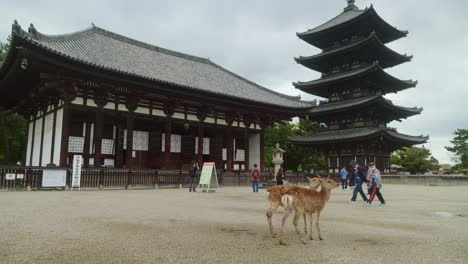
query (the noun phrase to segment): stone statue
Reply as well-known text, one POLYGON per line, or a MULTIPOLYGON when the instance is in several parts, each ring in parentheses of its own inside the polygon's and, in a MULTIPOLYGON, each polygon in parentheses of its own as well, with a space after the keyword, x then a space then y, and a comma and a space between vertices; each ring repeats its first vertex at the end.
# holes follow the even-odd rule
POLYGON ((274 173, 275 179, 276 181, 276 176, 284 161, 283 158, 283 153, 285 153, 285 150, 284 150, 279 147, 279 143, 276 143, 275 146, 272 151, 272 162, 274 165, 274 173))

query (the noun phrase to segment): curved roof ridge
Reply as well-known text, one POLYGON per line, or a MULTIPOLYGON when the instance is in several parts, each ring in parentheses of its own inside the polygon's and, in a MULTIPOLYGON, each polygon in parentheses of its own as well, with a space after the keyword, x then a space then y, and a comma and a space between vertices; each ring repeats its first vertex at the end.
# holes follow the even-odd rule
POLYGON ((310 56, 305 56, 295 57, 294 59, 297 61, 305 61, 318 58, 345 51, 352 48, 362 45, 366 44, 367 41, 375 40, 376 41, 386 50, 398 56, 400 56, 405 58, 409 61, 414 57, 411 55, 401 54, 394 50, 388 47, 378 38, 377 34, 373 31, 366 37, 360 40, 353 42, 349 43, 348 45, 342 46, 327 50, 324 50, 320 53, 310 56))
POLYGON ((180 52, 175 51, 164 48, 151 44, 131 38, 122 35, 93 25, 93 30, 99 33, 101 33, 108 37, 113 38, 126 43, 133 45, 163 53, 174 56, 209 64, 210 63, 209 59, 180 52))
POLYGON ((332 29, 340 26, 344 23, 348 23, 348 22, 356 19, 365 14, 370 13, 374 13, 377 19, 389 28, 399 32, 403 35, 407 35, 409 31, 405 30, 400 30, 386 22, 382 17, 378 15, 372 4, 364 9, 354 9, 346 10, 342 12, 333 18, 322 24, 316 27, 301 33, 296 33, 297 37, 302 37, 313 34, 317 34, 323 31, 332 29))
POLYGON ((314 106, 314 100, 312 101, 308 101, 300 100, 302 96, 298 95, 296 96, 288 95, 269 89, 261 85, 247 79, 223 67, 209 60, 209 63, 221 70, 241 80, 249 83, 255 86, 260 89, 265 90, 263 91, 269 92, 287 99, 305 103, 309 103, 314 106))

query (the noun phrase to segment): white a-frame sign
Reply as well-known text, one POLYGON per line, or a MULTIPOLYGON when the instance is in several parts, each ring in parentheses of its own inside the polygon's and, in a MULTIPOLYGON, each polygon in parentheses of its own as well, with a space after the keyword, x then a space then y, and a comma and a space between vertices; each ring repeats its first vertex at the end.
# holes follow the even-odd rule
POLYGON ((199 183, 198 187, 204 192, 210 192, 210 191, 214 192, 216 190, 213 188, 219 189, 216 170, 214 162, 204 162, 200 177, 199 183))

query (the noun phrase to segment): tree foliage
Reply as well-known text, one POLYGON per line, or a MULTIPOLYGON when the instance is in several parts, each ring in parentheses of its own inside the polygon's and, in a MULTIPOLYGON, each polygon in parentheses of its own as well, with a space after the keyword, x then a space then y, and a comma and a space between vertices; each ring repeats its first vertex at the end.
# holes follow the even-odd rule
POLYGON ((399 150, 392 154, 391 159, 392 163, 401 166, 404 170, 409 172, 413 174, 421 174, 437 168, 438 162, 435 158, 431 156, 431 152, 427 149, 423 147, 405 147, 401 150, 399 150))
POLYGON ((288 170, 297 171, 310 171, 311 169, 318 170, 326 168, 325 157, 322 153, 311 147, 307 147, 288 143, 288 137, 293 136, 299 136, 310 135, 318 131, 319 127, 318 123, 299 118, 299 123, 287 122, 280 122, 269 128, 265 132, 265 166, 273 166, 272 162, 272 150, 275 144, 279 143, 281 148, 283 148, 286 152, 284 156, 284 162, 283 166, 288 170))
POLYGON ((454 138, 450 141, 453 146, 449 146, 445 147, 448 151, 453 153, 455 157, 455 161, 457 162, 457 166, 461 169, 466 168, 468 168, 468 129, 457 129, 453 132, 454 138))
MULTIPOLYGON (((27 144, 27 121, 21 116, 8 110, 0 111, 0 162, 4 164, 13 164, 19 160, 23 161, 27 144)), ((6 58, 10 43, 10 37, 6 43, 0 43, 0 66, 6 58)))

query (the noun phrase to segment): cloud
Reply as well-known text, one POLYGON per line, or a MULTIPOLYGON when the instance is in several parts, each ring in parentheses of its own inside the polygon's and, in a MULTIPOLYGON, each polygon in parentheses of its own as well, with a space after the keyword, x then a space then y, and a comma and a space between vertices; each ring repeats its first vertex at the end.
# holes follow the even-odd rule
MULTIPOLYGON (((66 33, 89 27, 92 22, 101 27, 120 34, 169 49, 209 58, 216 63, 251 80, 277 91, 293 95, 301 94, 303 100, 316 98, 293 88, 291 81, 305 81, 318 78, 319 74, 295 63, 292 57, 316 54, 319 50, 298 39, 295 34, 318 25, 337 15, 345 5, 345 1, 313 1, 307 0, 285 1, 280 0, 232 1, 187 0, 177 1, 131 1, 117 0, 93 1, 89 0, 73 1, 45 0, 41 1, 23 0, 3 4, 0 10, 0 40, 4 41, 10 32, 13 19, 17 19, 25 29, 32 22, 40 32, 52 34, 66 33)), ((468 128, 468 121, 465 101, 468 96, 467 78, 468 68, 468 35, 464 33, 468 24, 468 1, 459 0, 445 1, 430 0, 422 1, 395 0, 391 1, 374 0, 373 4, 378 13, 393 26, 410 31, 408 37, 389 44, 396 51, 415 55, 413 61, 390 69, 390 73, 402 79, 415 79, 420 82, 416 88, 387 96, 399 105, 425 107, 422 115, 389 124, 408 134, 429 134, 432 140, 426 145, 441 162, 450 162, 450 157, 443 147, 450 144, 451 132, 457 128, 468 128)), ((371 5, 370 0, 357 0, 356 5, 362 7, 371 5)))

